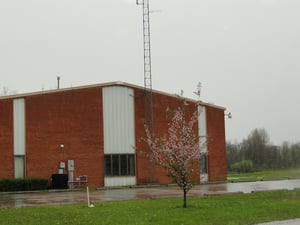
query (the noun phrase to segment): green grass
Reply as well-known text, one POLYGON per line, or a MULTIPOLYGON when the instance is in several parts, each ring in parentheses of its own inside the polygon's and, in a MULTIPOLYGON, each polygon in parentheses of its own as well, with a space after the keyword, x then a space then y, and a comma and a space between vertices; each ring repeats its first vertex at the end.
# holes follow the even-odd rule
POLYGON ((300 217, 300 190, 294 190, 292 191, 282 191, 262 192, 247 194, 231 194, 211 196, 195 197, 188 197, 188 204, 189 207, 185 209, 181 207, 182 201, 180 198, 128 201, 96 203, 94 208, 89 208, 84 204, 72 205, 33 207, 10 209, 0 209, 0 224, 10 225, 15 224, 38 225, 52 224, 50 225, 66 224, 78 225, 107 224, 136 224, 140 225, 147 224, 174 224, 178 224, 233 225, 253 224, 268 221, 290 219, 300 217))
POLYGON ((300 169, 288 169, 284 170, 272 170, 255 172, 247 173, 228 173, 227 178, 228 181, 233 181, 231 182, 240 181, 252 181, 265 180, 284 179, 299 179, 300 177, 300 169))

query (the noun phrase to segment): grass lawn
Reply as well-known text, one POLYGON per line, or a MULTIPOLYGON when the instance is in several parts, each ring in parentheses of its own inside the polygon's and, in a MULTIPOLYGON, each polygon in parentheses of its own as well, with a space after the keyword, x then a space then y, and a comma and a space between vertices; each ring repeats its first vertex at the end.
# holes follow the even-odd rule
POLYGON ((268 221, 290 219, 300 217, 300 190, 295 190, 291 191, 282 191, 262 192, 247 194, 231 194, 188 198, 188 209, 181 208, 182 202, 181 198, 162 199, 96 203, 94 208, 89 208, 84 204, 71 205, 32 207, 12 209, 0 209, 0 224, 10 225, 23 224, 29 225, 62 224, 84 225, 99 224, 136 224, 140 225, 147 224, 179 224, 234 225, 253 224, 268 221))
POLYGON ((236 182, 243 181, 252 181, 265 180, 284 179, 300 179, 300 169, 287 169, 285 170, 272 170, 255 172, 247 173, 228 173, 227 178, 228 181, 233 181, 231 182, 238 181, 236 182))

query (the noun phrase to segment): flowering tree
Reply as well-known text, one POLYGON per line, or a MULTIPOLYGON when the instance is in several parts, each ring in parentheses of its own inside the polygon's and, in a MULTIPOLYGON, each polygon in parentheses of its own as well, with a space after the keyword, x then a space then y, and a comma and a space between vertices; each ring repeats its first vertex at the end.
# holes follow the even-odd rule
POLYGON ((192 181, 193 167, 194 163, 199 161, 201 154, 199 143, 199 136, 195 134, 194 125, 197 124, 198 118, 198 114, 196 111, 188 122, 186 119, 184 111, 179 107, 175 112, 171 122, 169 126, 167 134, 161 137, 153 137, 149 127, 145 126, 146 134, 146 141, 150 149, 150 157, 156 164, 162 166, 166 171, 168 176, 172 178, 175 183, 183 190, 183 207, 187 208, 187 193, 192 187, 192 181))

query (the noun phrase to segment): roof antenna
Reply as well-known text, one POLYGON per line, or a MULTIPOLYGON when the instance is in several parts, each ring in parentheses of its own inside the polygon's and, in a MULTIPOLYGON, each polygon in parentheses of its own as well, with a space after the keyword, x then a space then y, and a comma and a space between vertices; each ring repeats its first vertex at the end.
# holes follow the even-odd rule
POLYGON ((57 76, 57 89, 60 89, 60 76, 57 76))
POLYGON ((197 89, 197 91, 193 93, 196 94, 198 96, 198 100, 200 100, 201 92, 202 83, 200 82, 198 82, 197 89))
POLYGON ((180 96, 183 97, 184 92, 185 91, 181 90, 180 96))

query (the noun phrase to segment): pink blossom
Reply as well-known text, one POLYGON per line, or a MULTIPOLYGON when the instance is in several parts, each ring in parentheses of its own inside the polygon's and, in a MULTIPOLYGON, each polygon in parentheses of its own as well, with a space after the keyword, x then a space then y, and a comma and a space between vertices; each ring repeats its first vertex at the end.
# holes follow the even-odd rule
POLYGON ((198 114, 196 111, 188 122, 185 118, 185 113, 182 108, 178 108, 175 112, 166 134, 160 137, 153 137, 153 136, 148 126, 145 126, 146 136, 146 141, 152 154, 150 154, 151 159, 158 165, 162 166, 166 171, 168 176, 171 177, 184 192, 184 207, 186 207, 186 194, 192 187, 193 162, 199 162, 201 154, 199 142, 199 136, 195 134, 194 126, 198 121, 198 114))

